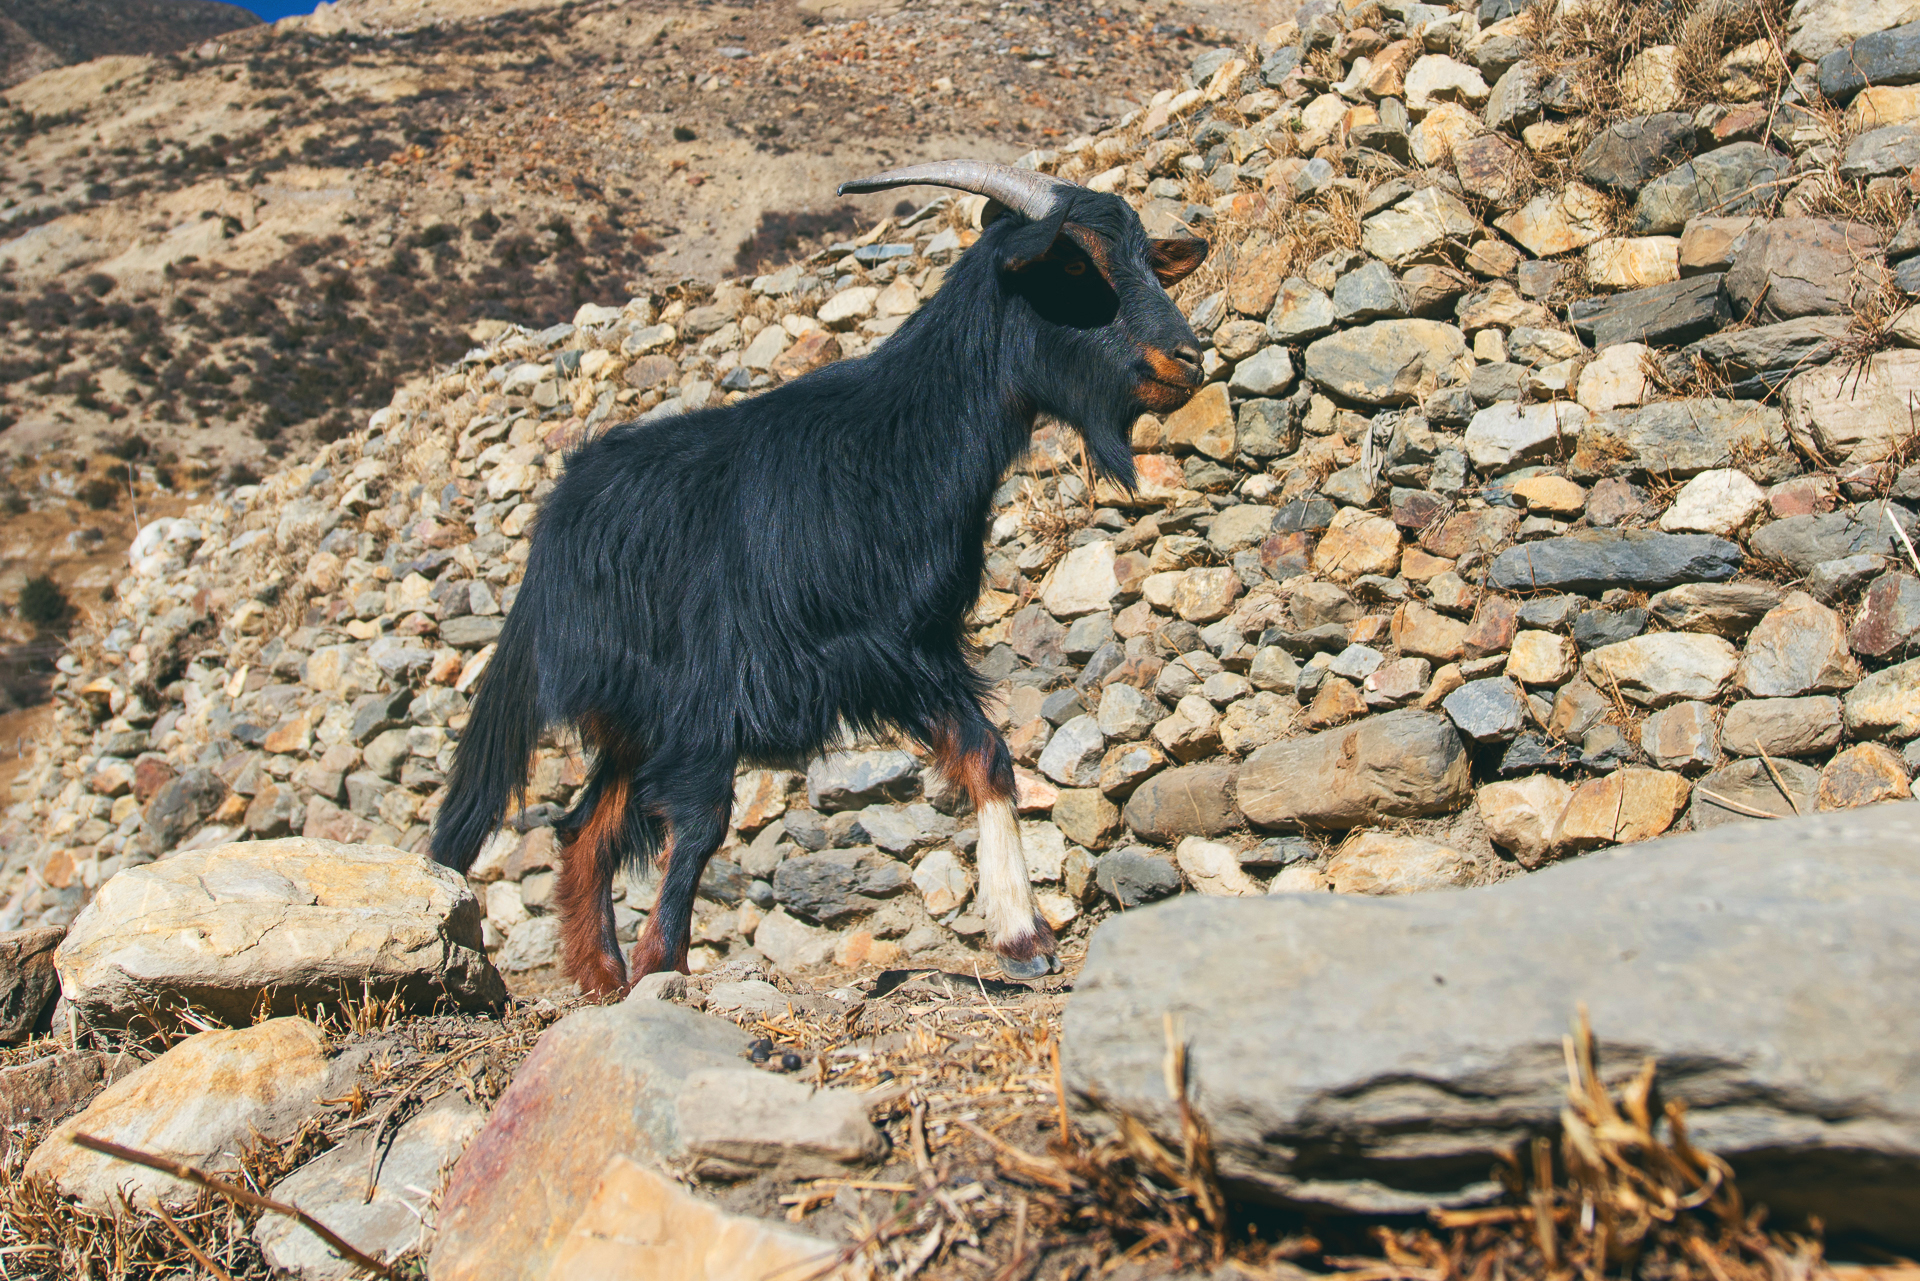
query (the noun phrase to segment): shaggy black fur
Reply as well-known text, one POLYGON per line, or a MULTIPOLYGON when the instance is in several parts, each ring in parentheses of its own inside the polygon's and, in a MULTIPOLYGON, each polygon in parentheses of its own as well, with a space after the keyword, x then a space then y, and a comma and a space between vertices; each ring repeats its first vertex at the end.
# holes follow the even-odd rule
POLYGON ((737 761, 796 766, 852 731, 902 731, 942 750, 977 755, 1008 794, 1012 783, 1004 745, 983 714, 962 625, 980 590, 991 493, 1028 444, 1037 414, 1052 414, 1079 429, 1097 471, 1124 485, 1135 479, 1128 432, 1138 414, 1182 405, 1202 380, 1194 336, 1163 288, 1200 263, 1204 241, 1150 241, 1124 200, 1082 190, 1042 223, 1010 213, 993 222, 951 269, 939 293, 868 357, 837 363, 736 405, 618 426, 575 451, 539 519, 526 574, 460 743, 431 846, 436 860, 464 871, 521 791, 540 729, 559 722, 577 726, 596 755, 587 789, 561 828, 570 845, 562 889, 570 972, 591 990, 617 986, 621 968, 607 889, 619 864, 673 850, 636 968, 682 967, 699 874, 726 834, 737 761))

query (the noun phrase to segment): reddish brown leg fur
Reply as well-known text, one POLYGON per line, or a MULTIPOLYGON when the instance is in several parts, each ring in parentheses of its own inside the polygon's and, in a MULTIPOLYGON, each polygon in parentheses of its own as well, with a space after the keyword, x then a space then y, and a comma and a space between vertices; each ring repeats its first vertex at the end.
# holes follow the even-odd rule
POLYGON ((609 954, 604 942, 603 920, 616 868, 618 841, 625 819, 628 785, 626 778, 618 778, 603 790, 589 818, 562 851, 562 868, 555 893, 560 910, 564 970, 590 998, 618 997, 626 985, 626 975, 617 949, 609 954))

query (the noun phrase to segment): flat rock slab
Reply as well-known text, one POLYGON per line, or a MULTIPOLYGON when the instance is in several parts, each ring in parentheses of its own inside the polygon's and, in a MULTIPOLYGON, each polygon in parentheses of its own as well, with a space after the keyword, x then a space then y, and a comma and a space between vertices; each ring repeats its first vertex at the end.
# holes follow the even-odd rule
POLYGON ((596 1271, 560 1271, 556 1260, 572 1249, 611 1160, 690 1162, 712 1177, 735 1177, 770 1168, 792 1169, 808 1175, 840 1171, 883 1154, 884 1138, 867 1122, 862 1097, 850 1091, 818 1090, 751 1068, 746 1057, 752 1037, 731 1023, 660 1001, 635 998, 616 1006, 584 1010, 557 1023, 541 1038, 450 1177, 441 1208, 430 1271, 436 1281, 540 1281, 549 1276, 604 1276, 596 1271))
POLYGON ((1684 583, 1725 581, 1737 572, 1743 558, 1738 544, 1711 535, 1673 534, 1638 531, 1591 531, 1514 546, 1495 558, 1491 568, 1491 583, 1501 590, 1554 589, 1596 593, 1615 586, 1654 591, 1684 583))
POLYGON ((504 983, 483 950, 481 907, 461 875, 418 855, 386 847, 291 838, 216 847, 125 870, 105 883, 75 921, 55 958, 66 998, 91 1021, 113 1025, 188 1001, 236 1024, 250 1020, 264 998, 275 1013, 347 996, 399 994, 411 1008, 429 1009, 444 998, 466 1009, 498 1007, 506 998, 504 983))
MULTIPOLYGON (((370 1162, 369 1135, 327 1151, 272 1188, 273 1199, 301 1208, 366 1253, 389 1259, 432 1240, 422 1215, 439 1189, 445 1173, 485 1122, 485 1111, 455 1090, 434 1100, 383 1142, 379 1160, 370 1162), (370 1200, 364 1195, 370 1167, 376 1191, 370 1200)), ((290 1218, 269 1214, 258 1220, 253 1234, 270 1266, 303 1281, 344 1281, 364 1274, 332 1251, 320 1238, 290 1218)))
POLYGON ((1767 1203, 1781 1225, 1817 1213, 1831 1232, 1867 1231, 1905 1250, 1920 1244, 1920 1042, 1908 1013, 1920 999, 1920 805, 1892 804, 1808 818, 1738 825, 1583 858, 1487 888, 1385 899, 1315 893, 1244 899, 1186 896, 1109 919, 1095 934, 1063 1024, 1067 1086, 1140 1118, 1175 1145, 1180 1125, 1164 1085, 1165 1014, 1182 1020, 1196 1104, 1212 1129, 1221 1175, 1235 1191, 1277 1203, 1355 1212, 1411 1212, 1494 1199, 1487 1171, 1531 1135, 1555 1135, 1567 1081, 1561 1042, 1581 1001, 1589 1006, 1605 1080, 1616 1089, 1654 1056, 1661 1095, 1687 1104, 1692 1141, 1732 1162, 1749 1203, 1767 1203), (1237 982, 1218 983, 1219 958, 1231 957, 1237 982))
POLYGON ((336 1098, 353 1086, 363 1054, 329 1056, 325 1033, 305 1018, 277 1018, 244 1029, 208 1031, 194 1035, 108 1087, 84 1111, 54 1129, 31 1155, 24 1174, 48 1179, 64 1194, 99 1212, 119 1213, 121 1191, 135 1206, 187 1207, 201 1194, 195 1185, 82 1148, 70 1141, 76 1132, 193 1164, 213 1174, 238 1171, 238 1155, 248 1144, 290 1139, 326 1098, 336 1098))

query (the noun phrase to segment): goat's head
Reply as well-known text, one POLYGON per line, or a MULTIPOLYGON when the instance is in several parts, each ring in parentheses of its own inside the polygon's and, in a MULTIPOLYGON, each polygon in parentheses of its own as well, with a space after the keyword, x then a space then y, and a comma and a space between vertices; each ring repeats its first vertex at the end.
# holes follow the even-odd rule
POLYGON ((1142 412, 1167 413, 1184 405, 1205 381, 1197 339, 1165 291, 1203 263, 1209 245, 1199 238, 1150 239, 1125 200, 1032 171, 974 161, 944 161, 893 170, 841 185, 841 195, 921 184, 949 186, 989 197, 986 231, 969 253, 990 255, 1003 288, 1030 324, 1034 346, 1022 395, 1039 409, 1069 422, 1081 432, 1096 468, 1128 484, 1134 476, 1129 440, 1132 421, 1142 412))

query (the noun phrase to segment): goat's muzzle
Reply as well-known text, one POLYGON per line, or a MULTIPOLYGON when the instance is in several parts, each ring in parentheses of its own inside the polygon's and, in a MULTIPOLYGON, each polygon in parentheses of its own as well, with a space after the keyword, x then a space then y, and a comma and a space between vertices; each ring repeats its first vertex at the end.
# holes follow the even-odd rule
POLYGON ((1156 412, 1169 412, 1185 405, 1204 382, 1205 376, 1200 351, 1191 344, 1184 343, 1171 349, 1143 348, 1142 355, 1150 373, 1140 384, 1137 394, 1142 403, 1156 412))

